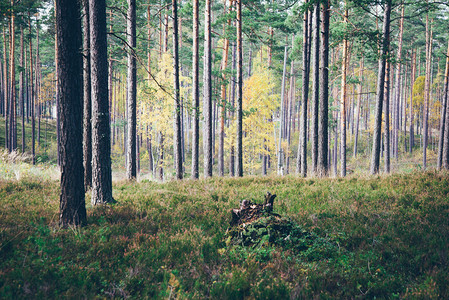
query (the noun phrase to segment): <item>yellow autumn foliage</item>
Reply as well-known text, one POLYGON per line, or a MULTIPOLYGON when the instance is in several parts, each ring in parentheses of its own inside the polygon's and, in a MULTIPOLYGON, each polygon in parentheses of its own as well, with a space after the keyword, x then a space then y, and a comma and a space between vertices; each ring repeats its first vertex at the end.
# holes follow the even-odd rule
MULTIPOLYGON (((273 74, 268 68, 261 64, 256 64, 253 75, 245 80, 243 92, 243 112, 243 167, 247 173, 254 174, 261 168, 262 164, 260 157, 263 155, 268 155, 275 156, 275 141, 274 137, 275 125, 272 121, 273 112, 279 107, 279 95, 274 93, 275 82, 273 74)), ((230 149, 232 142, 235 146, 236 136, 236 123, 234 119, 226 134, 228 136, 226 148, 230 149)))

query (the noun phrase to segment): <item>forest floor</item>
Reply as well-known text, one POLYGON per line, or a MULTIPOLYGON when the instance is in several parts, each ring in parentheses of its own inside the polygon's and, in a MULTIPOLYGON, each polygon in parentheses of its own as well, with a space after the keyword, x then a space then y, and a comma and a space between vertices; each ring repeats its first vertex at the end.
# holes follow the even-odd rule
POLYGON ((12 177, 3 172, 0 181, 0 294, 2 298, 88 298, 101 297, 225 299, 255 298, 259 299, 312 298, 449 298, 449 173, 435 171, 403 173, 394 175, 317 179, 304 179, 293 176, 275 177, 213 178, 205 180, 189 180, 158 183, 146 180, 136 182, 114 181, 113 193, 118 204, 110 206, 91 207, 87 192, 88 225, 82 228, 60 229, 58 225, 59 195, 58 179, 52 177, 51 167, 47 170, 16 163, 16 171, 12 177), (274 212, 284 217, 294 233, 279 240, 262 239, 250 244, 231 243, 227 232, 232 208, 237 208, 242 198, 261 204, 267 191, 277 195, 274 204, 274 212))

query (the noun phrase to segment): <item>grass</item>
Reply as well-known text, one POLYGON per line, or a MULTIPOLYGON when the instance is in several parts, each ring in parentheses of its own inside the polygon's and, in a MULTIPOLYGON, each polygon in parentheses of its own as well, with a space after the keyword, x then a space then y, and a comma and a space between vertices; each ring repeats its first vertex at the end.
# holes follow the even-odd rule
POLYGON ((5 298, 118 297, 147 298, 221 298, 230 299, 253 298, 263 299, 296 298, 449 298, 449 256, 449 173, 431 171, 378 177, 334 179, 302 179, 291 176, 279 177, 214 178, 206 180, 157 183, 146 181, 136 183, 114 182, 114 196, 119 202, 115 206, 88 207, 88 227, 63 230, 57 226, 59 185, 57 181, 32 178, 0 181, 0 294, 5 298), (255 247, 226 246, 226 234, 231 208, 236 208, 241 198, 261 202, 267 190, 277 194, 274 211, 290 218, 299 226, 317 238, 309 252, 299 252, 266 242, 255 247))
MULTIPOLYGON (((401 172, 393 175, 367 176, 369 153, 362 149, 356 159, 348 154, 349 177, 345 178, 304 179, 293 176, 250 176, 242 178, 215 178, 194 181, 190 180, 157 183, 149 180, 142 160, 144 173, 138 182, 119 181, 123 176, 123 160, 120 149, 114 152, 114 197, 119 203, 113 206, 91 207, 87 193, 88 226, 63 230, 58 227, 59 193, 59 171, 55 164, 54 122, 49 128, 47 142, 37 149, 37 166, 29 165, 29 154, 0 153, 0 298, 7 298, 169 298, 275 299, 290 298, 407 298, 416 299, 449 298, 449 172, 421 171, 422 155, 418 148, 411 154, 402 154, 398 161, 392 160, 392 169, 401 172), (304 237, 281 235, 284 241, 272 243, 268 240, 246 246, 229 244, 227 232, 231 209, 237 207, 240 200, 245 199, 261 203, 266 190, 277 194, 274 211, 289 219, 287 224, 296 232, 304 232, 304 237)), ((429 167, 435 166, 436 154, 429 150, 429 167)), ((4 129, 0 123, 0 146, 3 142, 4 129)), ((173 171, 167 168, 166 175, 173 171)))

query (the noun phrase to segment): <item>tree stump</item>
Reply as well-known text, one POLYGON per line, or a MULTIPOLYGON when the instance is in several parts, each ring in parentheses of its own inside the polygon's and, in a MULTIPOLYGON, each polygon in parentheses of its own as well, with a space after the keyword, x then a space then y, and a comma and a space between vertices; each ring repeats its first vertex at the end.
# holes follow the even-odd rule
POLYGON ((263 204, 252 203, 251 201, 247 200, 241 200, 239 209, 232 209, 231 213, 231 217, 230 224, 231 227, 240 225, 246 223, 250 223, 264 216, 271 215, 275 215, 281 217, 273 212, 272 214, 273 208, 273 203, 276 195, 269 192, 265 193, 265 199, 263 204))

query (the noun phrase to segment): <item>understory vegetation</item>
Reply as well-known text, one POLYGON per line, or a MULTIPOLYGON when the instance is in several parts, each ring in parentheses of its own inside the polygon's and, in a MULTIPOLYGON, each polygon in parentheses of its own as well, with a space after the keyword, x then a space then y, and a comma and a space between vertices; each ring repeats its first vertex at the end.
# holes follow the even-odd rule
POLYGON ((7 298, 115 297, 126 298, 221 298, 230 299, 251 298, 264 299, 301 298, 405 298, 428 299, 449 297, 449 257, 449 173, 430 171, 365 178, 303 179, 294 176, 276 177, 213 178, 205 180, 158 183, 147 181, 114 183, 114 197, 119 202, 111 206, 92 207, 88 204, 88 226, 63 230, 58 227, 59 181, 28 176, 23 179, 0 180, 0 296, 7 298), (269 228, 262 223, 248 228, 262 235, 251 235, 255 243, 230 243, 228 232, 231 208, 237 208, 242 198, 261 204, 266 191, 277 194, 273 211, 281 215, 290 234, 264 234, 269 228))

